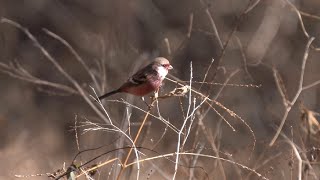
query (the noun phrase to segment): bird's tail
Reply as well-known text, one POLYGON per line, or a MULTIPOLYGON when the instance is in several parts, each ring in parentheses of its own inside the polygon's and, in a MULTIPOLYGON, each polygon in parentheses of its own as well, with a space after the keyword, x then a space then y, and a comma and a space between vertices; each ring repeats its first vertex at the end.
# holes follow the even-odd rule
POLYGON ((112 91, 105 94, 97 98, 99 99, 96 100, 101 100, 108 97, 112 95, 120 92, 120 90, 118 89, 113 91, 112 91))

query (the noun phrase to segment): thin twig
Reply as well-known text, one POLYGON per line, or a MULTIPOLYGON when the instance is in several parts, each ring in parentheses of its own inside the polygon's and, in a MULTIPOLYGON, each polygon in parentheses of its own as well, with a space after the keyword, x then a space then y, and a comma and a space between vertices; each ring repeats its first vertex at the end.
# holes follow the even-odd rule
POLYGON ((306 30, 305 26, 300 13, 298 9, 288 0, 282 0, 284 1, 288 4, 289 4, 291 8, 295 11, 298 17, 302 30, 303 31, 305 36, 309 39, 310 39, 310 35, 309 34, 306 30))
POLYGON ((288 138, 284 133, 281 133, 281 135, 292 148, 295 155, 298 160, 298 180, 302 180, 302 159, 299 152, 297 148, 298 148, 293 141, 288 138))
MULTIPOLYGON (((146 114, 143 120, 141 125, 140 126, 138 131, 133 142, 134 146, 135 145, 137 141, 140 136, 142 130, 150 114, 151 108, 150 108, 148 112, 146 114)), ((119 173, 118 176, 118 178, 116 179, 120 180, 122 174, 124 170, 125 169, 127 168, 127 164, 129 159, 132 152, 132 148, 130 148, 130 149, 123 164, 122 168, 119 173)), ((151 105, 152 106, 154 102, 154 100, 151 105)))
POLYGON ((193 24, 194 15, 192 12, 189 17, 189 23, 187 37, 190 38, 191 36, 193 24))
MULTIPOLYGON (((249 125, 249 124, 245 122, 246 121, 234 112, 223 105, 217 101, 213 99, 211 99, 207 96, 203 95, 202 93, 198 91, 193 89, 194 88, 190 88, 190 92, 191 91, 199 96, 204 99, 210 102, 215 104, 221 108, 227 111, 230 115, 231 116, 236 118, 242 121, 248 128, 252 136, 254 141, 253 144, 252 153, 255 148, 256 140, 256 139, 255 135, 252 129, 249 125)), ((177 81, 167 78, 166 79, 177 84, 181 86, 183 86, 185 85, 177 81)), ((179 80, 178 78, 175 79, 179 80)))
MULTIPOLYGON (((194 156, 191 160, 190 158, 191 162, 191 167, 194 167, 196 164, 199 157, 200 156, 194 156)), ((190 168, 189 171, 189 180, 193 180, 194 178, 194 172, 195 168, 190 168)), ((202 143, 198 146, 200 146, 197 151, 196 154, 201 154, 201 152, 204 148, 204 145, 206 144, 202 143)))
MULTIPOLYGON (((247 14, 258 5, 258 3, 262 0, 257 0, 250 6, 249 4, 245 12, 243 13, 247 14)), ((251 1, 250 0, 250 2, 251 2, 251 1)))
MULTIPOLYGON (((240 25, 244 16, 253 9, 258 4, 255 4, 261 1, 258 1, 252 5, 250 5, 252 0, 250 0, 246 8, 238 17, 235 25, 229 34, 224 44, 222 44, 216 28, 212 17, 208 9, 206 9, 206 12, 210 20, 211 25, 215 32, 215 36, 216 36, 219 42, 221 49, 222 47, 221 52, 218 58, 217 59, 218 63, 216 64, 219 64, 224 56, 227 47, 232 37, 240 25)), ((207 69, 203 79, 202 82, 205 82, 207 78, 207 76, 212 67, 214 61, 213 58, 207 69)), ((202 84, 199 89, 200 91, 202 87, 202 84)), ((202 0, 199 1, 202 2, 202 0)))
POLYGON ((171 50, 170 43, 168 38, 165 38, 164 41, 167 48, 168 55, 170 56, 171 54, 171 50))
MULTIPOLYGON (((219 120, 215 129, 216 129, 214 137, 213 134, 212 136, 211 130, 208 132, 206 127, 202 124, 200 124, 201 129, 207 140, 210 143, 211 147, 216 154, 217 157, 220 158, 219 152, 219 148, 218 145, 215 144, 218 134, 221 134, 221 119, 219 119, 219 120)), ((223 167, 223 165, 220 159, 217 159, 217 162, 219 166, 219 168, 222 174, 223 180, 224 180, 228 179, 226 177, 225 171, 223 167)), ((216 164, 213 167, 215 170, 216 164)), ((221 141, 217 141, 218 144, 221 141)), ((229 157, 228 155, 227 157, 229 157)))
POLYGON ((47 33, 50 36, 61 42, 62 44, 66 46, 76 59, 83 67, 89 75, 94 83, 96 87, 99 87, 99 84, 91 70, 90 70, 88 66, 85 62, 72 46, 64 39, 58 35, 47 29, 43 28, 43 31, 47 33))
MULTIPOLYGON (((277 139, 284 125, 288 115, 293 105, 294 105, 303 89, 304 76, 306 63, 308 58, 309 53, 311 44, 315 38, 313 37, 311 37, 308 41, 306 45, 304 54, 301 67, 300 77, 297 91, 293 99, 287 103, 287 101, 281 90, 279 90, 282 97, 285 108, 285 111, 280 124, 276 132, 276 133, 269 144, 269 146, 273 146, 273 145, 277 139)), ((276 80, 276 82, 278 89, 282 86, 278 83, 280 82, 276 80)))
POLYGON ((56 60, 40 43, 29 31, 29 30, 22 26, 18 23, 6 18, 1 18, 1 23, 7 23, 19 29, 28 36, 28 37, 34 44, 43 54, 54 66, 67 80, 71 83, 91 108, 96 112, 98 116, 106 122, 110 121, 108 120, 107 120, 103 113, 99 111, 95 104, 93 104, 93 102, 82 88, 78 82, 63 69, 63 68, 56 60))
MULTIPOLYGON (((223 49, 223 44, 219 35, 219 33, 215 23, 211 14, 208 7, 207 9, 206 7, 205 11, 207 15, 211 26, 215 36, 217 39, 221 49, 222 47, 223 49)), ((199 1, 203 4, 202 0, 199 1)))
MULTIPOLYGON (((188 102, 188 107, 186 117, 184 120, 183 125, 182 125, 178 134, 177 148, 176 149, 175 171, 172 179, 174 180, 176 176, 178 170, 179 156, 181 142, 181 138, 182 130, 184 129, 184 125, 185 126, 188 119, 189 113, 191 108, 192 96, 191 91, 189 91, 188 100, 189 104, 188 102)), ((189 84, 190 90, 192 87, 193 70, 192 67, 192 60, 190 63, 190 80, 189 84)))
MULTIPOLYGON (((135 144, 136 144, 137 138, 137 136, 134 141, 131 138, 131 137, 121 130, 121 129, 114 125, 113 124, 110 117, 109 116, 109 115, 99 99, 98 98, 98 102, 101 107, 105 113, 108 118, 110 123, 113 128, 115 128, 115 130, 120 132, 121 133, 127 138, 128 138, 134 148, 133 148, 135 152, 136 158, 139 159, 138 151, 135 144)), ((139 179, 140 171, 140 166, 141 165, 137 164, 137 170, 138 168, 137 175, 137 179, 139 179)), ((119 178, 123 169, 124 166, 125 168, 126 163, 125 161, 124 165, 121 170, 118 177, 119 178)), ((94 89, 92 87, 92 89, 94 92, 96 97, 93 99, 97 99, 98 97, 94 89)), ((140 128, 142 128, 144 125, 144 123, 143 123, 140 128)), ((132 149, 130 149, 130 154, 132 151, 132 149)), ((129 154, 127 158, 131 155, 129 154)), ((146 116, 149 114, 148 112, 146 116)), ((140 132, 140 129, 139 130, 140 132)))
POLYGON ((79 139, 78 135, 77 126, 77 115, 75 115, 75 121, 74 128, 76 140, 77 148, 79 152, 80 150, 79 139))
POLYGON ((304 16, 307 17, 312 18, 318 20, 320 20, 320 16, 315 15, 305 12, 304 12, 300 10, 299 9, 299 13, 304 16))
MULTIPOLYGON (((227 162, 238 166, 253 173, 259 177, 265 180, 269 180, 268 178, 259 173, 255 170, 237 162, 222 158, 219 158, 215 156, 203 154, 190 153, 186 152, 179 152, 180 155, 194 156, 205 157, 215 159, 219 159, 219 160, 227 162)), ((161 158, 165 158, 170 156, 174 156, 177 154, 175 153, 167 153, 169 154, 165 154, 148 158, 142 159, 139 162, 140 163, 147 161, 148 161, 161 158)), ((134 162, 129 164, 126 166, 131 166, 137 163, 138 163, 138 161, 136 161, 134 162)))
MULTIPOLYGON (((165 124, 176 133, 178 133, 179 129, 178 131, 178 128, 173 125, 171 125, 173 124, 163 118, 158 117, 150 112, 149 111, 149 115, 161 121, 165 124)), ((124 103, 124 104, 136 109, 140 110, 141 112, 148 113, 148 111, 146 111, 137 106, 134 105, 122 99, 121 101, 119 100, 107 100, 110 102, 124 103)))
POLYGON ((88 173, 101 167, 111 163, 117 160, 121 163, 118 158, 114 158, 110 160, 108 160, 105 162, 93 167, 88 169, 84 171, 82 171, 82 173, 76 176, 78 177, 75 178, 78 178, 86 174, 87 173, 88 173))
POLYGON ((243 61, 243 67, 245 72, 252 81, 254 80, 251 74, 249 73, 247 65, 247 58, 244 51, 242 44, 240 40, 236 35, 235 37, 236 41, 239 47, 243 61))
POLYGON ((66 85, 61 84, 47 81, 45 80, 40 79, 28 73, 28 76, 25 69, 24 73, 20 71, 22 69, 15 69, 15 67, 0 62, 0 71, 14 78, 29 82, 38 85, 51 87, 60 90, 67 92, 65 93, 75 94, 79 94, 78 91, 74 90, 73 88, 66 85))

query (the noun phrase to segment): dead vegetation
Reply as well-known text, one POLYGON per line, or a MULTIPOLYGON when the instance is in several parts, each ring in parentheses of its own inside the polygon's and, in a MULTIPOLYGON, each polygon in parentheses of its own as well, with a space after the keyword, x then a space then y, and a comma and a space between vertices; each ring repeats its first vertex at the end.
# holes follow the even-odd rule
MULTIPOLYGON (((28 112, 38 117, 28 123, 18 123, 13 126, 22 127, 19 135, 7 142, 13 127, 7 125, 16 118, 9 113, 0 120, 0 127, 5 130, 2 162, 9 161, 4 167, 6 179, 45 177, 55 179, 235 179, 319 179, 319 109, 319 69, 316 27, 320 24, 318 16, 300 9, 289 0, 264 2, 257 0, 250 0, 245 3, 225 2, 186 1, 187 12, 181 9, 174 12, 175 2, 169 5, 158 1, 152 1, 152 5, 140 3, 130 6, 121 1, 112 5, 120 11, 110 10, 121 16, 113 22, 112 15, 98 11, 98 5, 93 6, 94 12, 79 8, 85 6, 79 1, 71 16, 64 8, 60 11, 74 26, 74 34, 59 25, 50 28, 33 22, 29 24, 18 18, 10 17, 10 9, 1 19, 3 41, 2 58, 0 70, 9 83, 4 83, 8 89, 2 105, 19 113, 26 119, 31 118, 23 115, 28 112), (110 98, 104 103, 94 100, 130 74, 127 70, 134 71, 150 57, 156 55, 167 56, 171 61, 176 70, 167 79, 159 95, 150 97, 148 107, 137 98, 123 94, 110 98), (25 95, 10 94, 11 85, 16 79, 33 84, 32 97, 30 101, 25 95), (136 32, 124 31, 130 13, 138 15, 146 30, 136 32), (14 47, 14 38, 24 43, 17 55, 4 51, 14 47), (78 17, 95 18, 97 22, 79 22, 78 17), (84 27, 85 23, 97 27, 96 32, 84 27), (226 21, 228 13, 235 17, 232 23, 226 21), (41 125, 41 118, 46 119, 47 126, 41 125), (151 20, 160 16, 164 22, 151 20), (111 26, 102 25, 105 18, 111 26), (101 29, 108 29, 106 34, 100 33, 101 29), (137 36, 128 38, 126 33, 137 36), (59 130, 50 134, 54 127, 59 130), (37 140, 28 142, 23 138, 37 140), (26 111, 20 110, 21 106, 25 106, 26 111), (291 23, 285 24, 289 18, 291 23), (49 172, 38 174, 33 172, 49 172)), ((57 3, 51 8, 64 7, 71 8, 70 4, 57 3)), ((47 12, 50 18, 61 17, 51 12, 47 12)), ((320 3, 311 1, 306 7, 314 3, 320 9, 320 3)), ((10 8, 11 3, 7 2, 2 6, 10 8)), ((107 1, 102 5, 109 6, 111 2, 107 1)))

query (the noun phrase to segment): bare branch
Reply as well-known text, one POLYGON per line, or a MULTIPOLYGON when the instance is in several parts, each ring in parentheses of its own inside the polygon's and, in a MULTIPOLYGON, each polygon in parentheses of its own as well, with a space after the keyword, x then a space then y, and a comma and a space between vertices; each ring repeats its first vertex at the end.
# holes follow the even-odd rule
POLYGON ((96 106, 87 94, 76 80, 66 72, 63 68, 56 60, 53 56, 49 54, 49 53, 40 43, 29 31, 29 30, 25 28, 16 22, 13 21, 9 19, 3 18, 1 18, 1 23, 7 23, 19 29, 27 35, 28 37, 34 44, 43 54, 54 66, 68 81, 72 84, 79 93, 92 109, 96 112, 98 116, 106 122, 109 122, 108 118, 107 120, 106 118, 96 106))
POLYGON ((96 79, 94 75, 91 70, 90 70, 88 66, 81 57, 69 43, 64 39, 56 34, 52 32, 47 29, 43 29, 43 31, 47 33, 50 36, 58 40, 59 41, 68 48, 71 53, 73 54, 76 59, 84 68, 91 78, 94 83, 96 87, 100 87, 99 84, 96 79))
POLYGON ((60 90, 67 92, 66 93, 74 94, 78 94, 80 93, 73 88, 66 85, 61 84, 47 81, 45 80, 43 80, 32 75, 24 69, 13 67, 12 65, 8 65, 0 62, 0 72, 2 72, 14 78, 29 82, 38 85, 51 87, 60 90))
MULTIPOLYGON (((281 94, 284 93, 280 91, 280 93, 283 99, 283 101, 285 108, 285 113, 284 113, 282 118, 281 123, 270 143, 269 146, 273 146, 273 145, 278 137, 284 125, 288 115, 292 107, 295 103, 300 95, 303 89, 303 83, 304 79, 305 67, 308 57, 311 44, 315 38, 313 37, 311 37, 306 45, 305 51, 302 62, 301 69, 300 78, 298 88, 296 93, 293 99, 288 104, 287 101, 284 95, 281 94)), ((277 84, 278 84, 278 80, 276 79, 277 84)))

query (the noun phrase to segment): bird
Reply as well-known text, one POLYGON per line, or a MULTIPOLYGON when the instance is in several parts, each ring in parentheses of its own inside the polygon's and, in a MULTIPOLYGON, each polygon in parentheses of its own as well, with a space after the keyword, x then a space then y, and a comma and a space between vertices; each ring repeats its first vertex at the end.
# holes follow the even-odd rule
POLYGON ((97 98, 100 100, 104 99, 108 97, 117 93, 126 93, 142 97, 152 92, 158 91, 162 84, 162 82, 165 78, 168 73, 169 70, 173 69, 173 68, 170 63, 169 60, 163 57, 155 57, 152 62, 143 68, 139 70, 133 75, 122 85, 119 88, 109 92, 97 98))

